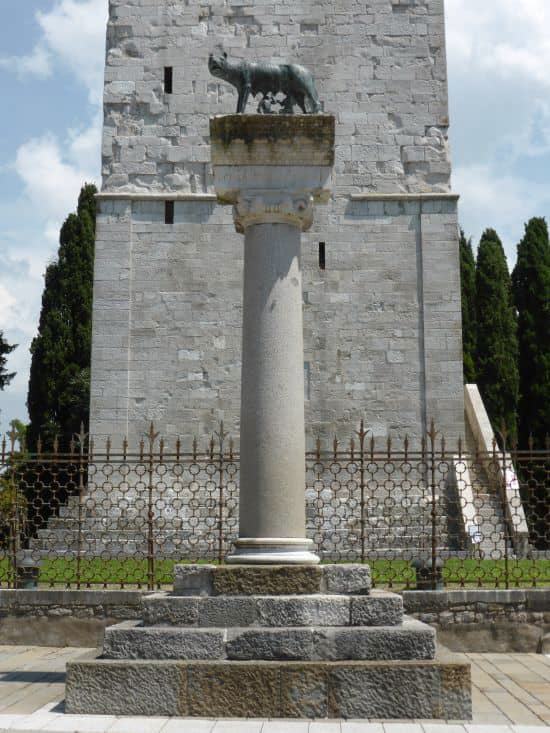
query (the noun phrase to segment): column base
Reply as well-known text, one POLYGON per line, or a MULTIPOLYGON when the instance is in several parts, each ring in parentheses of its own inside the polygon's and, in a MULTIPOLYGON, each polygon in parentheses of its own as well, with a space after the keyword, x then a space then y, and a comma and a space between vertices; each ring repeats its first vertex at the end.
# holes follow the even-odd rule
POLYGON ((283 565, 287 564, 310 565, 320 564, 320 557, 313 551, 314 545, 311 540, 298 538, 239 538, 235 543, 234 549, 226 558, 226 563, 246 565, 253 564, 262 564, 283 565))

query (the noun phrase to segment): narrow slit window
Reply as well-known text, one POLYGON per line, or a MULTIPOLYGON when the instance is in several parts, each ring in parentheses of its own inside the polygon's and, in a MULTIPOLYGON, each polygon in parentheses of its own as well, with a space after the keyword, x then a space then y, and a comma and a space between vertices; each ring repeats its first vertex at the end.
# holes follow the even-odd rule
POLYGON ((319 259, 319 269, 324 270, 326 269, 326 261, 325 242, 319 242, 319 251, 318 255, 319 259))
POLYGON ((165 224, 174 224, 174 201, 165 201, 165 224))
POLYGON ((166 94, 173 94, 173 67, 164 67, 164 90, 166 94))

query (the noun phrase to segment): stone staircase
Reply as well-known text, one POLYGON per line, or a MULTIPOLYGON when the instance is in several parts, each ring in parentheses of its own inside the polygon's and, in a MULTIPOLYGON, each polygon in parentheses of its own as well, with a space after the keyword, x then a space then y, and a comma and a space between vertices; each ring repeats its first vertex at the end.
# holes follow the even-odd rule
MULTIPOLYGON (((468 467, 472 488, 475 513, 474 520, 478 526, 479 536, 473 548, 476 556, 486 559, 503 559, 505 552, 505 545, 506 527, 504 517, 504 509, 493 478, 483 461, 469 460, 468 467)), ((466 446, 470 455, 475 456, 476 451, 475 440, 468 426, 466 433, 466 446)))
MULTIPOLYGON (((134 506, 125 496, 124 509, 120 508, 120 498, 113 492, 107 501, 96 500, 93 491, 86 495, 79 511, 79 496, 70 496, 66 505, 60 507, 58 515, 50 518, 45 526, 39 529, 30 546, 36 555, 53 557, 74 556, 79 550, 85 556, 146 556, 148 548, 147 512, 143 507, 145 498, 133 496, 134 506)), ((380 493, 379 497, 370 497, 365 510, 365 550, 369 557, 390 559, 402 557, 413 559, 420 551, 431 547, 431 504, 424 493, 407 497, 407 506, 384 506, 385 494, 380 493)), ((183 559, 187 557, 213 557, 212 553, 217 547, 218 508, 208 511, 203 503, 194 513, 187 507, 165 515, 159 512, 155 518, 153 535, 156 553, 160 558, 183 559)), ((334 506, 329 503, 320 512, 311 497, 306 497, 307 536, 315 542, 324 560, 359 559, 361 550, 361 525, 358 506, 348 511, 345 502, 334 506)), ((437 532, 437 546, 439 553, 449 549, 448 513, 442 500, 438 497, 437 532)), ((237 522, 233 520, 231 529, 225 529, 226 542, 236 537, 237 522)))
POLYGON ((388 592, 371 592, 370 568, 365 565, 285 566, 186 566, 176 566, 174 594, 158 593, 143 597, 143 620, 124 622, 107 628, 101 656, 72 662, 67 667, 66 712, 83 714, 209 717, 471 719, 470 665, 437 654, 435 631, 431 627, 403 615, 402 597, 388 592))

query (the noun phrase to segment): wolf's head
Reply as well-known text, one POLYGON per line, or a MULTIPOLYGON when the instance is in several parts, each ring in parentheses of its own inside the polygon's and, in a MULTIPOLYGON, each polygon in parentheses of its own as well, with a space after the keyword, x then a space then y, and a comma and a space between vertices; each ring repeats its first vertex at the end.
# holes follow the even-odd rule
POLYGON ((223 79, 226 77, 227 71, 229 64, 227 57, 227 53, 223 51, 223 54, 215 55, 210 53, 209 57, 208 66, 209 70, 212 75, 223 79))

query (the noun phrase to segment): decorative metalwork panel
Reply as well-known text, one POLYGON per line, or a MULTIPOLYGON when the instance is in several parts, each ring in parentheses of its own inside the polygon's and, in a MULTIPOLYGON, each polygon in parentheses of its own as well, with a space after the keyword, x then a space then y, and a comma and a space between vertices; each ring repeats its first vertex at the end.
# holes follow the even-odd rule
MULTIPOLYGON (((374 440, 362 424, 350 440, 326 445, 318 439, 305 457, 307 473, 305 496, 307 531, 324 562, 368 562, 372 567, 375 585, 397 588, 426 587, 534 587, 550 585, 550 444, 521 451, 494 444, 492 451, 481 452, 472 442, 448 448, 433 426, 421 445, 374 440)), ((47 451, 39 444, 33 452, 15 443, 15 434, 2 440, 0 459, 0 586, 133 587, 153 589, 171 584, 175 562, 222 562, 238 535, 239 483, 239 455, 222 425, 207 446, 166 445, 152 424, 149 434, 133 450, 124 439, 96 448, 82 431, 68 447, 56 443, 47 451)))

